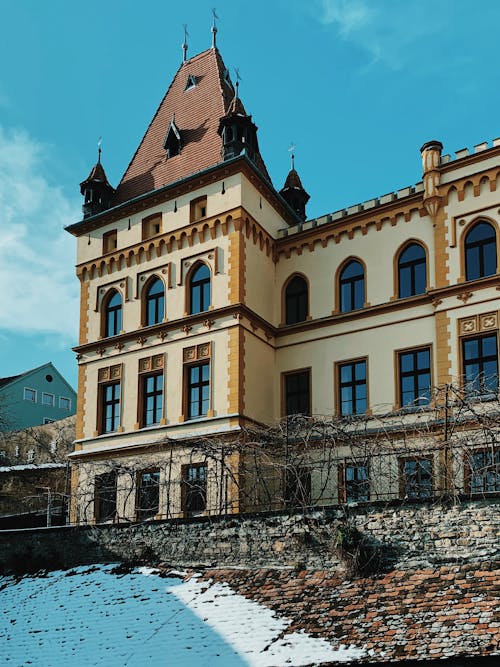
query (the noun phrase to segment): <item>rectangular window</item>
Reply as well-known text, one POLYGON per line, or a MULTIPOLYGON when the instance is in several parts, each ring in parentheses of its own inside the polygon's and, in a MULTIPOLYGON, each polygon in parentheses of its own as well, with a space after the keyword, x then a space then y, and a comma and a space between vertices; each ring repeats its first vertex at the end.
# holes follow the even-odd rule
POLYGON ((43 424, 50 424, 55 422, 55 420, 50 418, 43 418, 43 424))
POLYGON ((339 467, 339 501, 344 503, 355 502, 364 502, 369 501, 370 497, 369 478, 369 470, 368 465, 351 463, 346 462, 339 467))
POLYGON ((194 222, 206 217, 207 215, 207 196, 203 196, 195 199, 190 202, 190 221, 194 222))
POLYGON ((95 481, 94 510, 96 522, 102 522, 111 520, 115 518, 117 509, 117 475, 116 471, 113 471, 96 476, 95 481))
POLYGON ((430 498, 432 495, 432 459, 428 458, 408 458, 406 459, 400 459, 400 492, 402 497, 409 499, 430 498))
POLYGON ((42 404, 46 406, 53 407, 54 407, 55 403, 55 397, 53 394, 47 393, 43 392, 45 393, 42 393, 42 404))
POLYGON ((147 217, 142 220, 142 240, 148 239, 161 233, 162 231, 162 213, 156 213, 147 217))
POLYGON ((115 382, 101 386, 101 417, 101 433, 109 433, 117 430, 120 422, 120 382, 115 382))
POLYGON ((188 366, 186 370, 187 384, 187 413, 188 419, 192 419, 206 416, 210 407, 210 362, 207 361, 199 364, 188 366))
POLYGON ((59 400, 59 408, 62 409, 67 410, 71 410, 71 399, 66 397, 60 397, 59 400))
POLYGON ((142 384, 142 426, 149 426, 159 424, 163 414, 163 372, 150 375, 146 375, 141 378, 142 384))
POLYGON ((498 389, 498 368, 497 335, 494 333, 468 338, 463 338, 462 343, 463 367, 465 390, 468 397, 475 397, 496 396, 498 389))
POLYGON ((112 230, 103 234, 103 254, 115 251, 117 247, 117 230, 112 230))
POLYGON ((399 375, 399 402, 401 407, 416 407, 429 404, 431 395, 430 347, 416 349, 400 352, 398 353, 399 375))
POLYGON ((206 464, 201 463, 199 464, 185 465, 182 467, 183 489, 183 511, 186 516, 196 516, 201 514, 206 510, 207 502, 207 468, 206 464))
POLYGON ((138 473, 137 486, 137 499, 136 504, 137 520, 144 520, 156 516, 159 510, 160 471, 156 469, 157 470, 142 471, 138 473))
POLYGON ((292 415, 296 414, 311 415, 310 380, 310 370, 304 370, 302 371, 292 372, 284 374, 285 415, 292 415))
POLYGON ((338 389, 339 411, 341 415, 356 415, 366 413, 367 407, 367 385, 366 360, 338 364, 338 389))
POLYGON ((470 455, 466 469, 466 477, 469 494, 480 495, 491 493, 500 492, 500 449, 491 448, 483 450, 475 451, 470 455))
POLYGON ((290 466, 285 470, 284 477, 284 500, 287 507, 303 507, 311 504, 311 473, 309 468, 300 466, 290 466))
POLYGON ((25 386, 23 394, 23 399, 30 402, 36 403, 37 399, 37 392, 35 389, 27 388, 25 386))

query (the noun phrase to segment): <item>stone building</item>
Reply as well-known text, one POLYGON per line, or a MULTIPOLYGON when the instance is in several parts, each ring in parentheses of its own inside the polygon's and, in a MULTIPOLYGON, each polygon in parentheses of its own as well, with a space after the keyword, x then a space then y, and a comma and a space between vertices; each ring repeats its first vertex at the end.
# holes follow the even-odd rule
MULTIPOLYGON (((413 186, 311 220, 306 216, 307 193, 293 164, 282 190, 275 190, 260 152, 256 127, 231 79, 214 41, 212 48, 182 62, 116 189, 110 185, 100 159, 81 185, 84 218, 67 228, 77 239, 77 273, 81 286, 77 436, 73 461, 74 521, 194 515, 211 511, 235 512, 262 505, 262 495, 251 473, 252 461, 237 446, 207 457, 208 444, 234 441, 242 432, 272 424, 289 415, 322 416, 324 423, 360 424, 374 434, 383 415, 394 433, 386 441, 385 476, 377 467, 381 461, 349 460, 341 442, 335 452, 335 471, 324 475, 324 455, 311 448, 292 484, 310 504, 402 497, 417 498, 448 492, 485 495, 500 490, 494 421, 490 421, 488 447, 480 436, 468 436, 469 456, 449 448, 449 412, 473 397, 482 415, 490 414, 498 394, 498 311, 500 304, 498 262, 500 139, 446 156, 439 141, 429 141, 421 147, 423 179, 413 186), (416 437, 408 449, 409 430, 417 431, 424 414, 429 438, 416 437), (243 487, 257 489, 252 503, 249 491, 242 502, 243 487), (405 418, 404 433, 396 426, 405 418)), ((478 417, 469 410, 457 431, 475 433, 478 417)), ((277 476, 271 488, 288 497, 286 477, 277 476)))

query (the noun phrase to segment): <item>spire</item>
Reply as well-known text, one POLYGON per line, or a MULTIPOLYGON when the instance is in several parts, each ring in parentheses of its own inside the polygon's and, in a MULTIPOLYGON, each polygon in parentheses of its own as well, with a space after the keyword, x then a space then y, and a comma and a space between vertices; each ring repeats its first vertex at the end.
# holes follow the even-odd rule
POLYGON ((216 49, 216 37, 218 30, 217 31, 216 21, 218 18, 215 8, 212 8, 213 22, 212 29, 211 27, 212 39, 212 48, 216 49))
POLYGON ((187 60, 187 53, 188 49, 187 38, 189 35, 187 28, 187 24, 183 24, 184 34, 184 41, 182 45, 183 55, 183 62, 184 64, 187 60))
POLYGON ((306 219, 305 207, 310 197, 303 187, 299 176, 295 168, 295 146, 292 142, 289 149, 291 160, 291 167, 280 194, 295 212, 304 220, 306 219))
POLYGON ((102 136, 98 141, 98 158, 96 163, 91 170, 88 177, 80 185, 80 191, 85 199, 82 207, 84 218, 94 215, 110 208, 111 200, 114 190, 108 181, 105 171, 101 163, 101 154, 102 136))

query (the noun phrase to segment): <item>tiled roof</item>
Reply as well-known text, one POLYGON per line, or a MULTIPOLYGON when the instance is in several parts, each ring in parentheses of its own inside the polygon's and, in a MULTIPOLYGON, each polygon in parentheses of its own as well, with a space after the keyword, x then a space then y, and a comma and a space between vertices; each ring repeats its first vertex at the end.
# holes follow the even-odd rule
POLYGON ((81 185, 88 182, 93 182, 97 181, 105 183, 106 185, 110 185, 109 183, 103 167, 99 160, 93 167, 90 172, 89 175, 85 181, 83 181, 81 185))
POLYGON ((395 570, 381 576, 348 580, 335 571, 247 570, 209 570, 204 572, 203 579, 227 583, 234 591, 269 607, 278 614, 293 619, 289 631, 302 631, 329 641, 363 648, 370 652, 369 662, 439 659, 460 656, 486 656, 500 653, 500 602, 499 598, 500 570, 489 563, 482 563, 413 570, 395 570))
POLYGON ((18 375, 2 378, 0 378, 0 388, 6 385, 7 385, 22 376, 24 374, 18 374, 18 375))
POLYGON ((294 188, 299 189, 303 189, 303 187, 299 175, 295 169, 291 169, 288 174, 284 185, 282 190, 294 188))
POLYGON ((179 68, 125 173, 117 189, 113 204, 118 204, 189 176, 221 162, 222 141, 217 131, 220 119, 227 113, 235 92, 227 79, 226 68, 217 49, 212 48, 188 60, 179 68), (167 159, 164 145, 165 137, 173 117, 181 135, 181 153, 167 159), (186 88, 189 74, 195 76, 196 85, 186 88))

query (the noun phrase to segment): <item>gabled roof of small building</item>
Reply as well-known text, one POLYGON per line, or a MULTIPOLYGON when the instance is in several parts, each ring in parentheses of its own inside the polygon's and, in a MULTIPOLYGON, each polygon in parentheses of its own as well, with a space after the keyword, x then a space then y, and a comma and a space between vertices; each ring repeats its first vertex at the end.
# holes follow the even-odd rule
POLYGON ((51 362, 47 362, 47 363, 20 373, 20 374, 8 377, 0 378, 0 389, 1 389, 21 379, 36 373, 43 369, 50 369, 50 371, 54 373, 65 383, 72 393, 76 395, 75 391, 67 381, 55 367, 51 362))
MULTIPOLYGON (((185 61, 178 70, 117 188, 113 203, 116 205, 187 177, 221 162, 222 141, 217 131, 220 119, 227 113, 234 98, 235 92, 229 77, 228 71, 217 48, 211 48, 185 61), (181 135, 181 149, 179 154, 167 158, 164 146, 167 133, 173 117, 181 135)), ((260 154, 256 166, 269 178, 260 154)))

